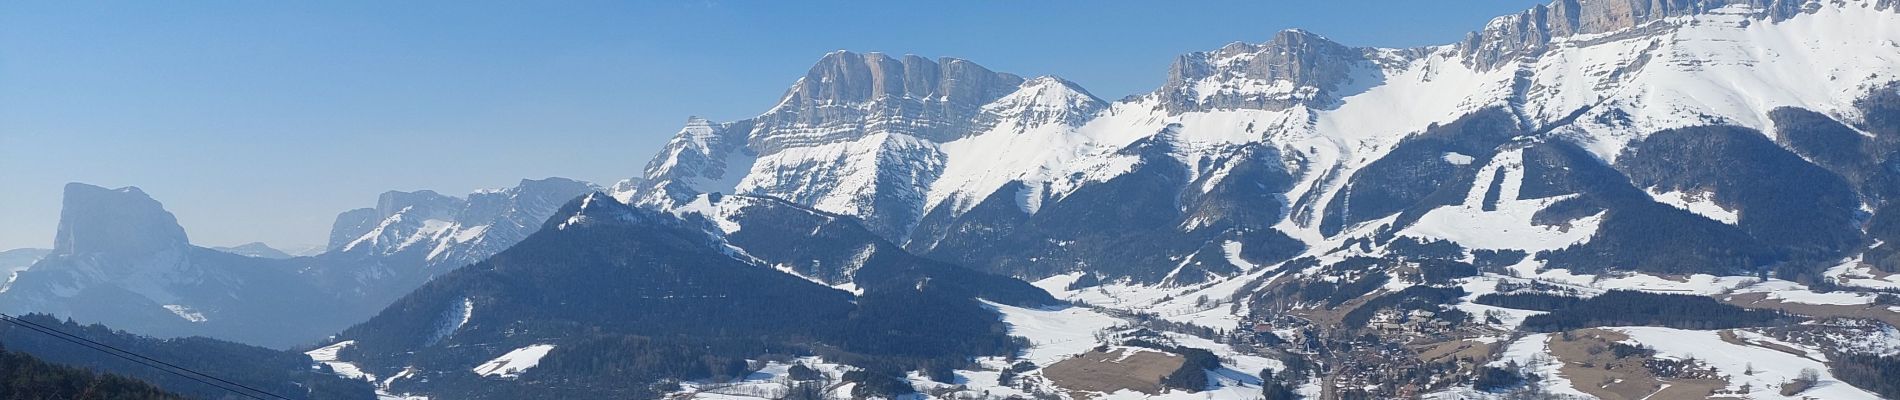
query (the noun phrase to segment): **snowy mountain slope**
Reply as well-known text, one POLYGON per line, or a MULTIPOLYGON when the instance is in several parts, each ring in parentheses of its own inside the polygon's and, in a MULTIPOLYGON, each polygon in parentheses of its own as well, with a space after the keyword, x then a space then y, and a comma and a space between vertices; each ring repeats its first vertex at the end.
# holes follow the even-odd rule
MULTIPOLYGON (((1810 110, 1857 125, 1865 117, 1855 101, 1895 81, 1900 50, 1891 2, 1704 2, 1561 1, 1496 20, 1461 43, 1414 49, 1349 48, 1304 31, 1288 30, 1261 44, 1240 43, 1179 57, 1162 89, 1109 104, 1058 78, 973 80, 996 83, 981 95, 919 108, 911 91, 862 102, 864 88, 893 85, 864 71, 895 62, 880 55, 832 53, 791 89, 783 102, 759 118, 724 125, 693 121, 674 143, 685 152, 668 148, 649 165, 721 165, 698 182, 739 182, 729 190, 766 195, 865 220, 879 233, 915 251, 966 261, 995 254, 937 253, 954 229, 1013 229, 1070 193, 1133 172, 1142 162, 1121 150, 1166 131, 1187 182, 1220 183, 1234 149, 1255 145, 1278 150, 1271 161, 1292 173, 1294 183, 1271 194, 1289 208, 1262 224, 1311 244, 1353 225, 1416 209, 1399 221, 1406 224, 1436 205, 1415 205, 1416 198, 1353 201, 1382 184, 1352 190, 1354 180, 1398 178, 1378 166, 1436 162, 1463 170, 1479 168, 1501 141, 1491 139, 1439 154, 1405 153, 1413 161, 1399 162, 1390 154, 1439 126, 1491 110, 1503 110, 1495 124, 1582 145, 1598 159, 1616 163, 1628 143, 1666 129, 1721 123, 1771 133, 1777 130, 1769 114, 1776 109, 1810 110), (836 106, 813 106, 816 95, 853 92, 836 106), (979 205, 1012 198, 1019 215, 979 205), (752 166, 742 178, 730 175, 749 160, 752 166), (928 120, 914 131, 897 121, 928 120), (860 58, 869 68, 852 70, 860 58)), ((985 266, 1034 278, 1090 266, 1086 263, 1031 272, 1006 266, 985 266)), ((668 169, 649 169, 647 182, 677 180, 668 169)), ((1171 184, 1170 194, 1183 200, 1196 194, 1185 184, 1171 184)), ((1166 271, 1141 274, 1109 273, 1155 283, 1166 271)), ((1172 260, 1192 258, 1195 249, 1162 250, 1172 260)), ((668 193, 695 193, 723 185, 682 186, 668 193)), ((1048 256, 1046 251, 1004 253, 1015 258, 1048 256)), ((1206 222, 1183 220, 1179 232, 1205 226, 1206 222)), ((1059 235, 1047 239, 1061 244, 1081 239, 1059 235)), ((654 189, 621 192, 623 200, 654 189)), ((1438 183, 1413 180, 1428 192, 1438 183)), ((1448 191, 1449 202, 1470 191, 1448 191)), ((673 205, 691 196, 674 194, 673 205)))
POLYGON ((690 201, 693 194, 718 192, 730 194, 757 157, 756 152, 746 147, 747 134, 751 129, 744 123, 715 123, 695 117, 661 150, 665 155, 654 158, 647 166, 641 179, 631 179, 617 184, 613 190, 624 203, 649 205, 671 205, 690 201))
POLYGON ((1552 393, 1600 397, 1876 397, 1863 373, 1892 353, 1900 285, 1900 124, 1900 4, 1892 0, 1560 0, 1495 20, 1457 44, 1407 49, 1354 48, 1299 29, 1178 57, 1157 89, 1109 103, 1058 77, 1023 78, 958 59, 843 52, 826 53, 773 107, 752 118, 721 123, 693 117, 636 176, 599 195, 586 183, 552 178, 458 198, 427 191, 385 193, 375 206, 338 215, 327 253, 279 261, 192 247, 168 212, 138 190, 72 187, 56 250, 0 289, 0 310, 48 312, 164 336, 210 335, 281 346, 303 343, 373 315, 310 353, 333 370, 389 390, 460 398, 834 395, 856 397, 1254 398, 1296 394, 1326 398, 1507 398, 1552 393), (1779 393, 1804 368, 1820 369, 1813 387, 1779 393), (1099 386, 1090 372, 1133 378, 1099 386))
POLYGON ((379 196, 377 207, 346 211, 337 217, 330 250, 317 257, 342 267, 313 272, 325 280, 386 301, 391 301, 436 275, 485 258, 506 249, 539 229, 541 223, 567 201, 593 190, 592 184, 560 178, 548 178, 540 180, 523 180, 515 187, 471 193, 464 198, 450 197, 426 190, 411 192, 390 191, 379 196))
POLYGON ((893 290, 927 284, 939 290, 964 296, 1023 306, 1042 306, 1057 303, 1040 289, 1019 280, 968 269, 957 265, 916 256, 875 234, 852 218, 823 212, 783 200, 749 195, 705 195, 673 211, 684 219, 710 219, 712 228, 726 243, 752 260, 820 284, 860 294, 870 291, 893 290), (796 236, 801 240, 785 240, 796 236))
MULTIPOLYGON (((1164 326, 1262 347, 1302 341, 1323 348, 1273 347, 1336 364, 1291 383, 1307 395, 1342 394, 1361 382, 1372 397, 1429 391, 1482 395, 1491 391, 1445 392, 1447 382, 1474 379, 1483 365, 1437 355, 1440 347, 1479 361, 1494 361, 1521 322, 1550 311, 1492 304, 1542 296, 1596 296, 1620 289, 1700 295, 1817 318, 1900 316, 1871 303, 1817 304, 1785 299, 1872 299, 1872 293, 1838 293, 1792 284, 1838 277, 1855 282, 1884 282, 1900 263, 1886 243, 1900 239, 1900 207, 1893 206, 1900 88, 1900 4, 1883 0, 1806 1, 1561 0, 1492 21, 1457 44, 1409 49, 1351 48, 1306 31, 1283 31, 1264 44, 1239 43, 1179 57, 1161 89, 1108 103, 1056 78, 1031 78, 979 108, 966 125, 932 119, 930 126, 975 127, 947 135, 795 131, 788 139, 744 120, 747 155, 801 150, 755 161, 731 191, 766 196, 869 222, 874 232, 923 256, 1032 280, 1059 297, 1179 325, 1164 326), (1377 365, 1357 365, 1327 345, 1419 356, 1390 363, 1440 371, 1406 390, 1377 365), (1763 287, 1788 288, 1757 302, 1763 287), (1050 112, 1013 112, 1026 103, 1050 112), (1382 339, 1360 341, 1369 328, 1382 339)), ((800 79, 793 92, 864 86, 839 76, 800 79)), ((740 233, 764 223, 724 219, 723 230, 740 233)), ((795 102, 790 95, 765 115, 782 115, 795 102)), ((663 152, 653 163, 692 159, 663 152)))
POLYGON ((966 136, 994 123, 982 107, 1014 91, 1024 80, 1014 75, 993 72, 967 61, 949 58, 934 61, 911 55, 895 58, 878 53, 860 54, 840 51, 825 55, 772 109, 757 117, 708 129, 695 128, 695 121, 650 164, 643 184, 629 185, 615 197, 639 204, 676 204, 707 188, 726 188, 726 184, 701 187, 699 182, 738 182, 729 191, 769 195, 864 219, 869 227, 889 237, 900 238, 920 216, 925 193, 942 166, 942 156, 934 144, 966 136))
POLYGON ((703 200, 674 214, 625 205, 605 194, 593 193, 567 203, 528 239, 494 256, 431 281, 367 321, 343 332, 334 346, 349 346, 351 354, 324 353, 329 362, 359 368, 361 376, 393 377, 378 383, 382 390, 459 397, 557 398, 618 396, 649 397, 664 388, 648 384, 660 379, 731 379, 746 376, 747 359, 823 353, 891 380, 927 366, 951 366, 970 357, 1004 355, 1013 348, 995 313, 976 298, 1031 308, 1055 303, 1046 293, 1026 283, 917 258, 850 221, 777 200, 739 196, 703 200), (881 248, 837 280, 859 288, 857 294, 832 288, 814 274, 802 274, 785 265, 827 255, 830 248, 869 246, 881 248), (737 232, 720 232, 717 219, 765 218, 785 222, 789 230, 820 232, 800 241, 783 241, 788 236, 763 223, 737 232), (777 241, 744 236, 756 230, 777 241))
POLYGON ((50 253, 50 249, 23 248, 4 251, 0 251, 0 273, 5 275, 6 279, 0 282, 0 292, 6 291, 16 277, 16 273, 26 270, 33 264, 46 255, 50 253))
POLYGON ((471 193, 465 199, 446 196, 427 190, 412 192, 387 192, 381 195, 376 208, 347 211, 338 217, 338 226, 346 226, 351 218, 368 210, 378 216, 376 224, 333 231, 333 237, 340 239, 332 242, 331 253, 388 255, 426 249, 423 259, 430 264, 464 264, 482 259, 505 248, 531 233, 564 202, 594 189, 590 184, 561 178, 550 178, 541 180, 522 180, 516 187, 471 193))

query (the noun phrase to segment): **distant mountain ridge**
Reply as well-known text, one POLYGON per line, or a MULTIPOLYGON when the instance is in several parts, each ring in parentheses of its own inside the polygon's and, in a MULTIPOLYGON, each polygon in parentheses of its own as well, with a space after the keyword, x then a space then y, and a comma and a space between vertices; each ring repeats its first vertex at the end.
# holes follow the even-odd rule
POLYGON ((227 250, 192 246, 182 228, 164 207, 136 187, 109 189, 77 183, 67 185, 59 233, 49 254, 14 274, 0 292, 0 313, 44 313, 160 337, 205 336, 279 348, 310 343, 360 321, 434 276, 501 251, 531 233, 564 202, 593 188, 586 183, 558 178, 523 180, 518 187, 473 193, 467 200, 438 195, 430 191, 385 193, 380 204, 388 214, 353 227, 352 221, 378 209, 354 210, 339 216, 337 236, 351 237, 349 245, 313 256, 293 257, 257 243, 227 250))
POLYGON ((263 258, 278 259, 285 259, 293 257, 292 255, 261 242, 252 242, 240 245, 227 247, 212 247, 213 249, 234 254, 263 258))
POLYGON ((865 360, 857 364, 888 376, 919 368, 956 366, 972 356, 1010 354, 1015 345, 1002 331, 1001 321, 977 299, 1034 307, 1057 304, 1046 292, 1020 281, 917 258, 855 226, 855 222, 783 206, 773 200, 728 198, 707 206, 724 208, 727 221, 709 221, 625 205, 597 192, 569 202, 534 235, 498 255, 435 279, 368 321, 343 332, 334 345, 351 352, 337 361, 364 370, 386 391, 477 398, 657 397, 662 394, 645 383, 657 379, 733 378, 749 359, 772 356, 826 354, 865 360), (777 236, 765 241, 720 231, 710 226, 755 216, 791 229, 836 232, 789 243, 777 236), (801 274, 790 263, 837 254, 833 249, 864 247, 852 267, 801 274), (532 370, 495 374, 473 367, 537 348, 532 370))
POLYGON ((824 54, 773 106, 754 117, 725 123, 693 117, 636 176, 607 188, 555 178, 457 198, 429 191, 384 193, 376 206, 340 214, 325 254, 277 261, 191 247, 168 213, 137 189, 72 188, 56 249, 0 294, 0 304, 97 319, 167 335, 244 332, 243 340, 303 346, 323 367, 390 393, 456 398, 1066 398, 1144 396, 1167 398, 1645 398, 1654 397, 1881 398, 1900 359, 1900 201, 1900 0, 1558 0, 1489 22, 1457 43, 1414 48, 1352 47, 1301 29, 1177 57, 1156 90, 1108 102, 1059 77, 1021 77, 958 59, 841 51, 824 54))

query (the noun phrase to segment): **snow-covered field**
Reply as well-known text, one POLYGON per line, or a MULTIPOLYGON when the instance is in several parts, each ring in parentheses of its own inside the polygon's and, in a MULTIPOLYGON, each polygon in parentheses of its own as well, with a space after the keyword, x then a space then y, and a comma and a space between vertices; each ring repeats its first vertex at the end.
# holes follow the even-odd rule
MULTIPOLYGON (((1726 390, 1739 391, 1744 385, 1752 388, 1744 398, 1756 399, 1880 399, 1879 396, 1837 380, 1830 374, 1821 351, 1745 330, 1730 331, 1747 344, 1738 344, 1723 340, 1717 330, 1690 330, 1656 327, 1618 327, 1604 329, 1628 335, 1625 344, 1640 345, 1655 350, 1657 359, 1695 360, 1716 370, 1727 382, 1726 390), (1777 388, 1801 374, 1805 369, 1817 372, 1821 378, 1814 387, 1795 396, 1782 396, 1777 388), (1804 355, 1791 354, 1768 346, 1778 346, 1801 351, 1804 355)), ((1549 351, 1550 334, 1533 334, 1524 336, 1509 344, 1503 358, 1492 363, 1496 367, 1511 361, 1525 366, 1545 379, 1538 385, 1550 393, 1593 398, 1576 388, 1576 384, 1558 370, 1565 364, 1549 351)), ((1441 394, 1441 398, 1487 397, 1491 395, 1472 392, 1468 388, 1441 394)))
MULTIPOLYGON (((405 377, 401 374, 379 382, 376 376, 361 370, 358 366, 349 362, 339 360, 338 352, 355 344, 355 340, 347 340, 309 351, 304 353, 315 361, 329 367, 338 375, 348 378, 365 380, 376 386, 375 393, 379 400, 429 400, 429 397, 389 393, 384 390, 392 381, 405 377)), ((405 375, 413 371, 404 371, 405 375)))
POLYGON ((515 378, 525 371, 538 365, 541 359, 554 349, 555 345, 547 344, 537 344, 515 349, 473 368, 472 371, 479 375, 487 377, 515 378))
POLYGON ((354 364, 339 360, 338 353, 343 349, 355 344, 354 340, 340 342, 309 351, 305 353, 315 361, 328 366, 337 374, 348 378, 365 380, 374 382, 377 378, 373 375, 363 371, 354 364))
MULTIPOLYGON (((857 368, 827 362, 817 357, 804 357, 787 362, 767 362, 764 367, 742 378, 726 382, 700 381, 681 382, 681 389, 664 397, 671 399, 710 399, 717 400, 772 399, 781 398, 799 382, 790 377, 790 370, 796 365, 802 365, 823 375, 826 381, 838 382, 844 373, 857 368)), ((827 388, 826 394, 848 399, 849 384, 827 388)))
POLYGON ((1836 291, 1824 293, 1812 291, 1807 287, 1794 282, 1779 280, 1771 280, 1736 289, 1733 293, 1766 293, 1768 299, 1779 300, 1784 302, 1795 303, 1825 305, 1865 305, 1875 302, 1876 294, 1862 292, 1836 291))
MULTIPOLYGON (((1733 344, 1722 340, 1716 331, 1700 331, 1653 327, 1625 327, 1611 329, 1630 335, 1630 341, 1655 349, 1660 357, 1679 359, 1691 358, 1704 362, 1722 372, 1728 379, 1730 389, 1737 389, 1746 384, 1756 388, 1774 388, 1797 377, 1804 369, 1818 371, 1822 379, 1816 386, 1796 396, 1782 396, 1774 390, 1757 390, 1749 394, 1756 399, 1808 398, 1831 399, 1881 399, 1878 395, 1857 388, 1833 378, 1818 349, 1804 349, 1811 355, 1803 357, 1765 347, 1733 344), (1743 373, 1752 369, 1754 374, 1743 373)), ((1748 335, 1747 340, 1767 342, 1799 349, 1800 346, 1757 335, 1748 335)))

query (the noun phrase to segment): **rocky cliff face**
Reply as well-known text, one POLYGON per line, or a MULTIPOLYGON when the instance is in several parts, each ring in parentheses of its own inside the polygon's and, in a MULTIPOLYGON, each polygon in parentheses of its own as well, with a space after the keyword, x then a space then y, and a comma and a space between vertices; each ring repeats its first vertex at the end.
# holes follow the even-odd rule
POLYGON ((18 272, 0 292, 0 311, 12 314, 45 313, 86 322, 103 323, 161 337, 203 335, 279 347, 317 338, 323 329, 335 329, 353 316, 343 310, 354 308, 350 302, 333 295, 298 273, 315 268, 308 260, 281 260, 242 256, 190 245, 176 219, 157 202, 137 188, 108 189, 76 183, 68 185, 55 250, 25 270, 18 272))
POLYGON ((140 257, 163 251, 180 249, 188 245, 188 238, 171 213, 136 187, 110 189, 72 182, 65 187, 60 221, 53 251, 57 254, 106 254, 140 257))
MULTIPOLYGON (((1459 52, 1468 57, 1467 62, 1477 68, 1494 68, 1519 57, 1534 56, 1547 50, 1553 40, 1563 39, 1582 40, 1604 40, 1598 34, 1635 35, 1663 30, 1677 24, 1669 19, 1708 13, 1725 8, 1755 16, 1769 22, 1785 20, 1799 14, 1817 9, 1819 3, 1801 0, 1558 0, 1514 15, 1500 17, 1491 21, 1485 29, 1468 34, 1466 39, 1457 45, 1459 52)), ((1890 4, 1876 4, 1881 8, 1889 8, 1890 4)))
POLYGON ((1178 57, 1170 68, 1168 81, 1154 93, 1169 111, 1174 113, 1233 109, 1281 110, 1300 105, 1324 108, 1337 101, 1340 87, 1353 83, 1352 73, 1370 65, 1363 50, 1350 48, 1309 32, 1298 30, 1285 30, 1268 42, 1259 44, 1233 43, 1214 51, 1189 53, 1178 57))
MULTIPOLYGON (((1075 121, 1100 106, 1098 102, 1037 107, 1033 97, 1013 96, 1027 86, 1043 87, 1053 80, 1030 85, 1019 76, 991 71, 970 61, 951 58, 932 60, 916 56, 893 57, 879 53, 840 52, 827 54, 790 88, 779 104, 755 118, 725 124, 693 119, 649 165, 640 183, 626 185, 615 197, 631 203, 664 207, 680 205, 700 193, 723 192, 769 195, 866 220, 868 227, 889 237, 903 238, 925 211, 922 204, 945 165, 939 144, 959 140, 1024 116, 1075 121)), ((1074 87, 1064 81, 1055 85, 1074 87)))
POLYGON ((754 147, 766 156, 790 148, 857 140, 876 134, 898 134, 937 142, 953 140, 973 131, 973 117, 981 111, 981 106, 1011 92, 1023 82, 1023 78, 1010 74, 994 72, 972 62, 953 58, 934 60, 912 55, 894 58, 881 53, 856 53, 840 51, 828 54, 819 60, 806 75, 793 85, 778 105, 757 119, 761 130, 750 136, 754 147))
POLYGON ((654 157, 647 165, 641 179, 624 181, 614 189, 615 193, 626 194, 619 200, 634 204, 662 205, 684 203, 697 193, 732 193, 741 177, 745 176, 758 156, 757 151, 746 146, 753 124, 751 120, 728 123, 716 123, 697 117, 688 119, 685 127, 662 149, 663 156, 654 157), (637 192, 642 198, 632 198, 637 192))

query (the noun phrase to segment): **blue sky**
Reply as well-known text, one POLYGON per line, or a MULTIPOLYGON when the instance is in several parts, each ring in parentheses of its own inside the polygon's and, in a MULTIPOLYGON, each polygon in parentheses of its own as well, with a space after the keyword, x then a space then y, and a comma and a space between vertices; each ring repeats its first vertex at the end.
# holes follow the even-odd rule
POLYGON ((429 188, 448 194, 512 185, 521 178, 563 176, 604 184, 633 175, 689 115, 729 121, 762 112, 823 53, 839 49, 959 57, 1008 73, 1063 76, 1110 100, 1158 87, 1173 56, 1237 41, 1261 42, 1283 28, 1304 28, 1353 46, 1417 46, 1454 42, 1489 19, 1538 4, 1528 0, 1342 0, 1334 1, 944 1, 892 2, 848 1, 514 2, 448 1, 202 2, 10 2, 0 9, 0 219, 0 249, 49 246, 57 223, 61 186, 68 181, 143 188, 175 212, 197 245, 227 245, 260 240, 281 247, 322 244, 336 212, 373 205, 378 192, 429 188))

